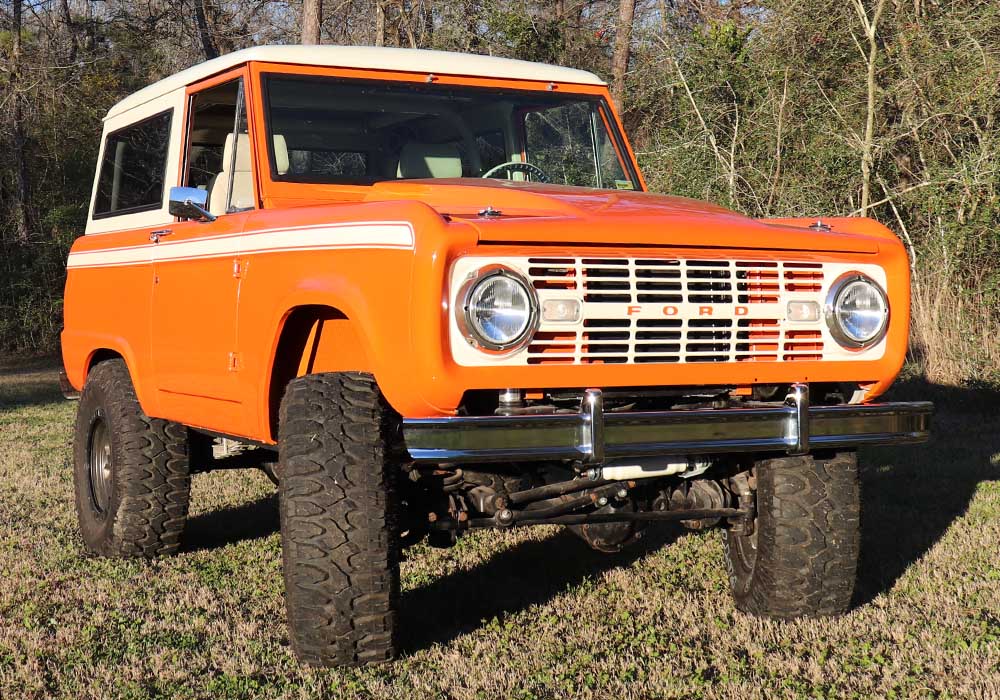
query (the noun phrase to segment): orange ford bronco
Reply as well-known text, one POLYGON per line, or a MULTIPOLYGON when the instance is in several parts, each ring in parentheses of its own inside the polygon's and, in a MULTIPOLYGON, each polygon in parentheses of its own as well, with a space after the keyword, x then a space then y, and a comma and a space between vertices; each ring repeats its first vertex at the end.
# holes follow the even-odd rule
POLYGON ((754 220, 706 203, 649 193, 602 80, 584 71, 481 56, 380 48, 283 46, 252 48, 204 63, 145 88, 114 106, 106 117, 87 230, 69 253, 63 340, 66 392, 81 392, 74 451, 77 508, 85 544, 100 555, 152 557, 177 551, 187 513, 191 473, 226 466, 263 466, 278 484, 290 638, 301 660, 320 665, 388 660, 396 651, 400 548, 422 538, 445 547, 466 530, 562 523, 597 550, 613 552, 635 540, 650 521, 678 521, 693 529, 721 525, 736 607, 750 613, 784 618, 842 613, 851 601, 859 549, 858 446, 922 441, 928 434, 931 405, 876 402, 900 370, 907 344, 909 281, 906 251, 891 232, 871 219, 754 220))

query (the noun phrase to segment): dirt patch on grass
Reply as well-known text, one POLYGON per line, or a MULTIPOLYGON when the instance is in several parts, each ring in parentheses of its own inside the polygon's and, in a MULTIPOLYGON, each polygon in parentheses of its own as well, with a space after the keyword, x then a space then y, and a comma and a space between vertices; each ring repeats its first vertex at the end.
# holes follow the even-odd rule
POLYGON ((845 618, 778 623, 753 619, 735 612, 729 597, 718 532, 695 534, 668 528, 653 530, 639 547, 615 557, 597 555, 557 528, 470 535, 452 550, 408 549, 403 569, 406 656, 394 665, 342 672, 299 669, 289 650, 284 624, 276 503, 270 482, 255 472, 228 472, 196 476, 190 525, 180 556, 152 563, 101 560, 84 555, 73 513, 68 441, 76 404, 61 400, 52 364, 0 375, 0 697, 5 698, 502 698, 1000 697, 1000 422, 995 395, 909 384, 896 391, 909 399, 932 395, 946 408, 936 417, 936 441, 923 447, 870 450, 863 455, 864 547, 858 607, 845 618))

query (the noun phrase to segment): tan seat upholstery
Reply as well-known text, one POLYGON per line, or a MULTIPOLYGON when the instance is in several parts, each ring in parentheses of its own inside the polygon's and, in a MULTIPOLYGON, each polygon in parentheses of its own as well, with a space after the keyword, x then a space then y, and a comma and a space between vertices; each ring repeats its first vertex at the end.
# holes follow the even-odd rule
POLYGON ((410 142, 405 145, 401 151, 397 171, 397 178, 455 178, 462 177, 462 162, 458 148, 451 144, 433 144, 410 142))
POLYGON ((235 209, 253 208, 255 206, 252 177, 252 166, 249 145, 249 138, 247 134, 238 134, 235 161, 233 157, 234 134, 227 134, 223 151, 223 169, 215 178, 210 189, 209 211, 216 215, 225 214, 230 208, 235 209), (228 200, 230 177, 232 177, 232 196, 228 200))
MULTIPOLYGON (((209 211, 216 215, 226 214, 229 209, 246 209, 255 207, 248 134, 239 134, 237 155, 233 177, 233 192, 230 207, 227 202, 230 174, 230 170, 226 169, 232 162, 233 134, 227 134, 223 152, 223 170, 212 179, 207 188, 210 194, 209 211)), ((284 135, 275 135, 273 139, 274 147, 275 167, 279 175, 287 174, 289 168, 289 157, 284 135)))

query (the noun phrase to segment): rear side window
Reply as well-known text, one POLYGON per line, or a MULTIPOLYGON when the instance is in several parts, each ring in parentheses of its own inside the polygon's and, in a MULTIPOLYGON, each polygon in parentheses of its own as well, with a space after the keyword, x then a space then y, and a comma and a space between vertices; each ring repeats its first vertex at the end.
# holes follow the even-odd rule
POLYGON ((172 109, 109 134, 106 141, 98 181, 93 215, 94 219, 158 209, 162 206, 167 153, 169 143, 172 109))

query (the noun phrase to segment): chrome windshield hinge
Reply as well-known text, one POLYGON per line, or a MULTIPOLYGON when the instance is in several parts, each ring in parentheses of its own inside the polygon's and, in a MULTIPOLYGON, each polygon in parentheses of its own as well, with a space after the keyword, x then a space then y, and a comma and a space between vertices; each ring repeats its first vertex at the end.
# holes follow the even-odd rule
POLYGON ((791 409, 789 414, 786 435, 789 455, 803 455, 808 454, 810 448, 809 415, 809 388, 807 384, 798 383, 792 385, 785 401, 786 406, 791 409))

